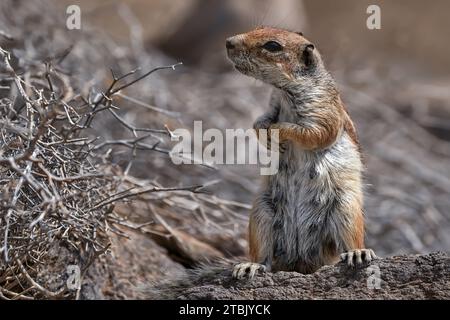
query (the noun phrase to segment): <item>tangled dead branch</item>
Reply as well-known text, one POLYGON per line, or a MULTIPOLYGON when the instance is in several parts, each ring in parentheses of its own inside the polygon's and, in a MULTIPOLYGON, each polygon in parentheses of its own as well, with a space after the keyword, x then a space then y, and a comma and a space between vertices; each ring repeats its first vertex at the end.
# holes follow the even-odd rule
POLYGON ((108 156, 113 145, 124 145, 129 148, 155 150, 157 143, 144 143, 149 137, 168 134, 164 129, 137 128, 120 118, 112 109, 120 109, 114 105, 114 94, 159 70, 170 68, 174 69, 176 65, 155 68, 132 80, 126 81, 135 74, 135 70, 118 77, 112 73, 113 80, 105 92, 93 92, 87 97, 68 95, 73 91, 68 78, 58 71, 58 62, 70 52, 65 52, 57 59, 48 59, 29 68, 15 69, 12 61, 21 59, 0 47, 2 96, 0 103, 1 144, 0 155, 0 188, 1 192, 0 213, 1 254, 0 265, 0 289, 3 297, 28 299, 33 297, 58 298, 70 294, 64 286, 56 291, 52 291, 39 284, 36 279, 46 260, 52 246, 67 246, 81 256, 83 263, 82 274, 98 255, 105 252, 109 248, 108 230, 116 230, 110 225, 120 220, 112 210, 115 203, 124 199, 148 193, 181 190, 197 192, 201 186, 165 188, 150 185, 132 186, 129 180, 127 191, 120 190, 125 175, 117 165, 112 164, 108 156), (94 119, 106 112, 113 113, 119 124, 129 129, 133 135, 132 139, 101 142, 96 138, 91 138, 87 132, 94 119), (141 137, 137 132, 146 132, 141 137))

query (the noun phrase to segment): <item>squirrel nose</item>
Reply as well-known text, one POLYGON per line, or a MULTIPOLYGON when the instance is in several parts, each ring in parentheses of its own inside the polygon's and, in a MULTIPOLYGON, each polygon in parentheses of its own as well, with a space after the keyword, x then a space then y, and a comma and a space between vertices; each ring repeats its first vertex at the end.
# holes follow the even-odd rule
POLYGON ((235 44, 233 40, 233 38, 228 38, 226 41, 226 48, 229 49, 233 49, 235 48, 235 44))

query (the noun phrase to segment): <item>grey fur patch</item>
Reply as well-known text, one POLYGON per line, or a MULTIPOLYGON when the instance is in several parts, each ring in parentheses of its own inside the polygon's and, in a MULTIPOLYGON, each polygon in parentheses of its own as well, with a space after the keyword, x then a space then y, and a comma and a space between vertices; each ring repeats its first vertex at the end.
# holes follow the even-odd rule
POLYGON ((349 137, 345 132, 333 146, 328 149, 318 152, 301 150, 290 145, 280 159, 280 167, 277 175, 270 177, 266 192, 270 193, 274 210, 272 222, 273 244, 273 270, 296 270, 306 272, 310 272, 326 263, 323 252, 331 250, 337 253, 348 250, 342 237, 351 222, 351 218, 346 211, 345 200, 352 201, 355 192, 350 186, 342 185, 338 173, 348 171, 359 172, 361 168, 359 153, 349 137))

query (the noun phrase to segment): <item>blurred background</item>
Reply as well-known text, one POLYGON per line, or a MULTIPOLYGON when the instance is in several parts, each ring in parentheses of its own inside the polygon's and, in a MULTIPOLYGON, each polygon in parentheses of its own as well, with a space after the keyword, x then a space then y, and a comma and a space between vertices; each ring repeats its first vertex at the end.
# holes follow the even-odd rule
MULTIPOLYGON (((150 67, 182 61, 184 65, 173 71, 161 72, 128 89, 124 94, 157 108, 139 108, 128 99, 122 101, 121 114, 137 126, 146 126, 193 129, 193 120, 203 120, 203 128, 250 128, 254 120, 266 109, 270 90, 266 85, 237 73, 226 59, 224 42, 228 36, 246 31, 260 25, 270 25, 303 32, 321 52, 328 68, 335 78, 360 135, 365 161, 367 247, 373 248, 380 256, 437 251, 450 251, 450 43, 448 39, 450 2, 442 0, 430 2, 415 0, 380 1, 350 0, 333 1, 329 0, 208 0, 121 0, 76 1, 72 0, 37 2, 21 0, 3 8, 2 28, 11 33, 38 34, 32 41, 42 43, 31 55, 40 56, 75 45, 65 64, 68 70, 77 75, 81 93, 93 85, 105 87, 110 79, 109 68, 125 72, 139 65, 144 71, 150 67), (66 6, 77 3, 81 9, 82 30, 65 29, 66 6), (381 30, 370 30, 366 27, 367 7, 375 3, 381 8, 381 30), (17 18, 17 12, 23 12, 22 18, 17 18)), ((192 165, 174 166, 164 153, 146 152, 135 158, 130 173, 137 178, 154 180, 164 185, 211 184, 209 190, 219 203, 236 204, 232 211, 199 207, 186 201, 166 203, 162 211, 185 212, 167 220, 172 228, 212 249, 215 255, 232 256, 245 254, 246 218, 260 180, 257 168, 249 166, 223 166, 213 170, 205 167, 192 165), (187 211, 202 213, 202 209, 222 223, 208 221, 207 228, 197 223, 187 211)), ((153 237, 128 246, 127 258, 144 273, 150 268, 161 269, 160 276, 193 265, 166 241, 153 237), (129 252, 144 245, 149 253, 139 256, 129 252), (164 254, 170 257, 162 261, 164 254)), ((148 203, 135 201, 118 208, 127 217, 135 216, 136 221, 148 221, 148 203)), ((108 126, 109 118, 96 125, 97 134, 105 137, 121 135, 120 128, 108 126)), ((115 153, 117 163, 129 160, 130 152, 115 153)), ((128 277, 124 270, 120 276, 128 277)))

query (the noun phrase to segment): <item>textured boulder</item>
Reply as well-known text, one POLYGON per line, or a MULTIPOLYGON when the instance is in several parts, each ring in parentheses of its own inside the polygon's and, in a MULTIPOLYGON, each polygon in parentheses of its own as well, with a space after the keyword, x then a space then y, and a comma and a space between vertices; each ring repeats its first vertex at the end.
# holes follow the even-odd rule
POLYGON ((203 299, 450 299, 450 259, 448 255, 440 252, 423 255, 405 255, 376 260, 369 265, 358 269, 349 268, 342 262, 334 266, 325 266, 313 274, 307 275, 291 272, 284 272, 259 274, 252 280, 235 280, 231 278, 230 268, 218 267, 214 270, 207 267, 175 283, 166 284, 163 289, 153 290, 150 298, 203 299))

